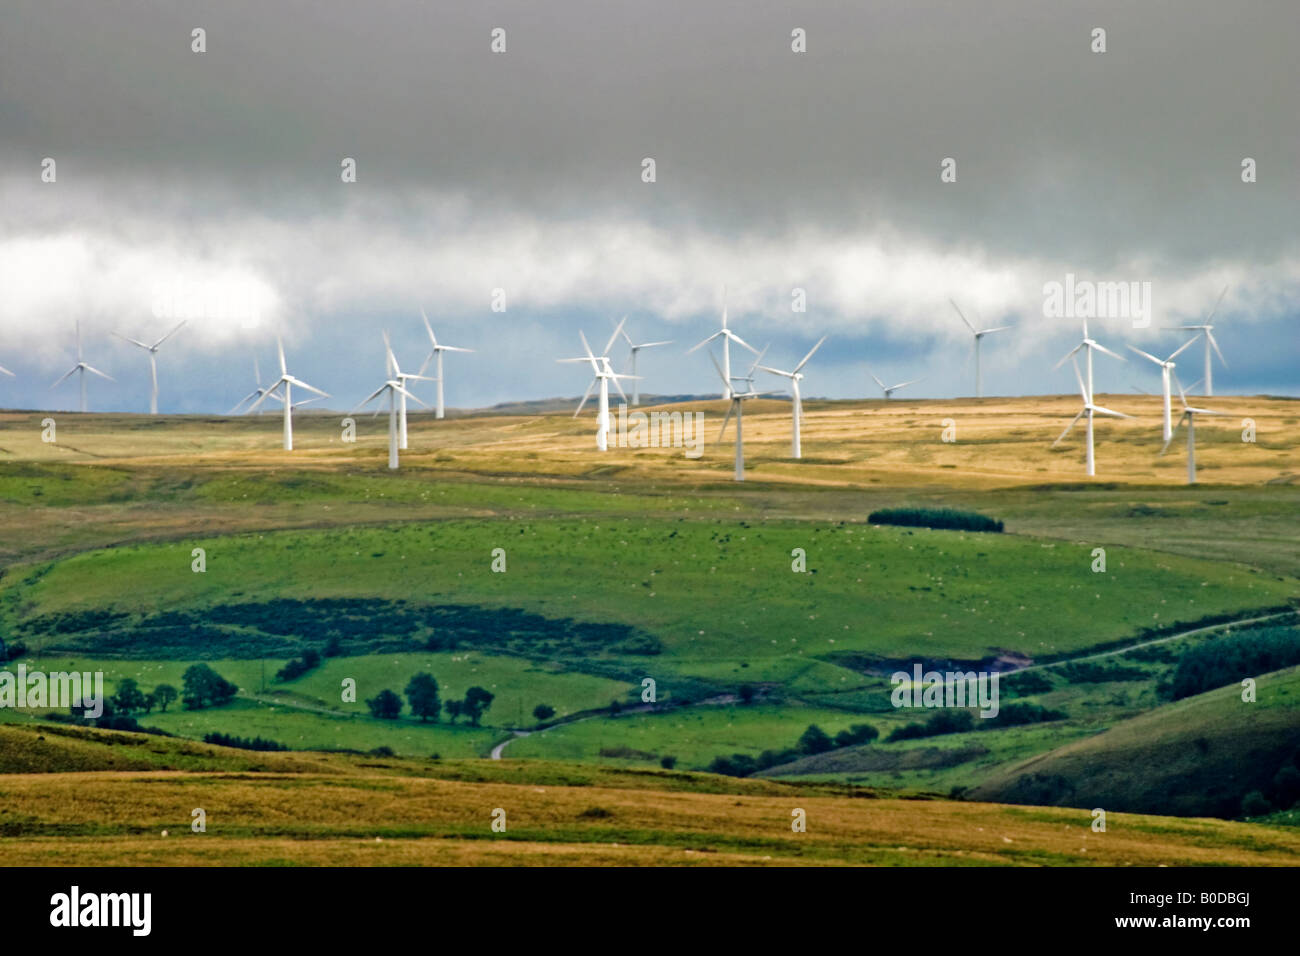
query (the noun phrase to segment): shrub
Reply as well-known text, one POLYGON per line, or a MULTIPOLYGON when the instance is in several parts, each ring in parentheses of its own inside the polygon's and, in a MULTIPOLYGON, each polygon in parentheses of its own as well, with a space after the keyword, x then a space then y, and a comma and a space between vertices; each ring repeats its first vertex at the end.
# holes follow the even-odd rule
POLYGON ((1036 670, 1015 673, 1000 679, 1001 686, 1016 696, 1027 696, 1050 692, 1053 688, 1052 682, 1036 670))
POLYGON ((1257 817, 1269 814, 1273 808, 1267 798, 1259 790, 1254 790, 1244 796, 1241 803, 1241 817, 1257 817))
POLYGON ((816 754, 828 751, 834 747, 834 741, 820 728, 815 724, 809 726, 798 740, 798 748, 805 754, 816 754))
POLYGON ((1050 709, 1037 704, 1021 702, 1016 702, 1001 707, 996 717, 990 718, 981 718, 981 727, 985 726, 984 722, 995 727, 1021 725, 1066 719, 1068 715, 1063 711, 1050 709))
POLYGON ((402 699, 396 693, 389 689, 384 689, 377 696, 366 701, 372 715, 377 718, 384 719, 396 719, 400 714, 403 706, 402 699))
POLYGON ((924 723, 911 723, 896 729, 886 738, 887 742, 912 739, 970 731, 974 728, 974 718, 968 710, 941 711, 935 713, 924 723))
POLYGON ((978 532, 1001 533, 1004 527, 1003 522, 977 513, 945 508, 930 508, 910 507, 885 509, 872 512, 868 517, 868 523, 913 527, 920 527, 978 532))
POLYGON ((661 767, 668 770, 672 770, 676 765, 678 759, 674 756, 669 755, 661 757, 660 761, 661 767))
POLYGON ((185 707, 192 710, 224 704, 233 698, 238 689, 237 686, 221 677, 216 671, 204 664, 191 665, 184 673, 182 699, 185 707))
POLYGON ((836 736, 834 742, 836 747, 845 747, 868 743, 878 738, 879 730, 872 725, 866 724, 852 725, 849 729, 840 731, 836 736))
POLYGON ((1191 648, 1180 657, 1167 691, 1174 700, 1195 695, 1214 688, 1237 682, 1243 678, 1281 669, 1300 663, 1300 631, 1290 627, 1274 626, 1253 629, 1208 641, 1191 648))
POLYGON ((280 681, 286 681, 293 680, 305 674, 319 666, 322 661, 321 654, 314 650, 310 649, 303 653, 301 658, 291 660, 278 671, 275 680, 280 681))
POLYGON ((218 732, 212 732, 204 735, 203 739, 206 743, 241 749, 257 751, 288 751, 288 747, 276 741, 259 737, 245 738, 218 732))
POLYGON ((1115 681, 1137 681, 1149 679, 1151 675, 1145 670, 1139 667, 1123 665, 1112 665, 1100 664, 1094 661, 1080 661, 1064 665, 1060 670, 1069 683, 1099 683, 1115 681))
POLYGON ((534 708, 533 713, 534 718, 540 722, 548 720, 554 716, 556 712, 554 708, 546 704, 539 704, 534 708))

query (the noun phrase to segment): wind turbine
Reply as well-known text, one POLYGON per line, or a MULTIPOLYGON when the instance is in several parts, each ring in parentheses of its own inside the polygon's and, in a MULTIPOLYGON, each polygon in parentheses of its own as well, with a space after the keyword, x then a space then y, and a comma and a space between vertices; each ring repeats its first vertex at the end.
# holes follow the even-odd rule
POLYGON ((1205 395, 1212 397, 1212 370, 1211 347, 1226 367, 1226 362, 1212 333, 1213 326, 1211 322, 1229 287, 1225 286, 1211 311, 1203 324, 1166 327, 1175 330, 1185 330, 1198 332, 1190 341, 1194 342, 1199 338, 1204 337, 1205 342, 1204 359, 1204 370, 1205 395))
MULTIPOLYGON (((412 396, 406 388, 408 380, 434 381, 435 380, 421 374, 405 373, 401 371, 391 345, 387 331, 383 331, 383 335, 387 356, 390 377, 401 384, 402 390, 397 393, 399 408, 398 416, 399 445, 402 450, 407 449, 407 398, 412 396)), ((439 398, 441 398, 441 380, 439 376, 439 398)), ((441 375, 440 351, 439 354, 439 372, 441 375)))
POLYGON ((1171 377, 1176 364, 1173 360, 1176 356, 1196 342, 1194 338, 1189 340, 1183 345, 1170 355, 1168 359, 1162 360, 1129 344, 1131 350, 1153 362, 1161 368, 1162 376, 1163 410, 1163 429, 1162 436, 1166 446, 1171 439, 1172 431, 1171 408, 1171 377))
POLYGON ((0 365, 0 373, 14 378, 14 373, 0 365))
POLYGON ((893 392, 909 385, 917 383, 922 380, 914 380, 890 386, 886 386, 873 372, 871 376, 883 391, 885 399, 890 399, 893 392))
MULTIPOLYGON (((399 446, 404 448, 403 436, 399 436, 398 398, 401 398, 401 410, 404 415, 406 398, 408 398, 424 407, 428 406, 405 388, 405 377, 400 372, 386 332, 384 338, 386 353, 386 372, 388 377, 384 384, 358 405, 354 411, 358 411, 387 392, 389 409, 389 445, 388 468, 394 470, 399 467, 399 446)), ((376 416, 380 409, 376 409, 376 416)))
MULTIPOLYGON (((1180 426, 1185 420, 1187 424, 1187 450, 1188 460, 1187 464, 1188 484, 1196 484, 1195 447, 1195 418, 1196 414, 1219 415, 1227 415, 1228 413, 1201 408, 1192 407, 1187 404, 1185 394, 1180 384, 1179 391, 1184 411, 1178 422, 1180 426)), ((1164 454, 1172 440, 1172 433, 1165 441, 1160 454, 1164 454)))
MULTIPOLYGON (((638 377, 636 377, 638 352, 643 349, 664 346, 672 344, 672 340, 660 341, 635 344, 624 329, 622 335, 629 345, 631 357, 630 366, 630 376, 634 379, 632 402, 632 406, 639 406, 639 392, 638 377)), ((622 321, 627 321, 625 316, 622 321)))
POLYGON ((706 345, 717 338, 722 337, 724 380, 724 392, 722 396, 724 400, 731 398, 733 390, 731 384, 732 379, 730 365, 730 342, 734 341, 738 344, 754 353, 758 354, 756 350, 728 328, 727 322, 728 316, 727 308, 725 304, 725 289, 724 292, 724 305, 722 313, 721 326, 719 330, 688 350, 687 355, 706 345))
POLYGON ((1085 401, 1090 402, 1094 392, 1093 361, 1092 351, 1095 349, 1122 361, 1127 361, 1122 356, 1105 348, 1089 336, 1086 317, 1082 320, 1083 330, 1083 337, 1080 343, 1067 353, 1053 368, 1059 368, 1074 356, 1082 349, 1085 354, 1086 380, 1085 401))
POLYGON ((420 310, 433 349, 420 368, 419 376, 423 376, 431 360, 436 362, 436 380, 437 384, 436 411, 436 419, 444 419, 443 357, 443 352, 473 352, 473 349, 449 346, 439 344, 423 309, 420 310))
POLYGON ((974 337, 974 353, 976 386, 975 397, 982 397, 982 382, 980 356, 980 346, 982 338, 986 335, 1009 329, 1011 326, 996 327, 978 330, 968 321, 955 302, 950 298, 950 302, 957 313, 974 337))
MULTIPOLYGON (((252 400, 260 397, 268 391, 262 386, 261 382, 260 367, 256 356, 254 356, 255 382, 256 388, 237 403, 227 414, 232 415, 236 414, 244 404, 252 400)), ((278 396, 275 396, 278 401, 278 396)))
POLYGON ((158 384, 156 364, 156 356, 160 345, 186 324, 187 320, 183 320, 161 338, 151 345, 128 337, 115 331, 114 334, 120 338, 145 350, 148 354, 150 363, 152 388, 151 392, 150 415, 158 415, 158 384))
POLYGON ((556 361, 563 363, 590 363, 593 371, 593 378, 572 417, 577 418, 593 390, 599 383, 599 391, 597 425, 597 449, 605 452, 608 447, 609 415, 609 383, 612 381, 626 403, 626 396, 619 383, 619 379, 632 377, 614 373, 609 361, 608 353, 621 332, 624 322, 620 322, 601 356, 594 355, 584 333, 580 330, 580 337, 586 353, 585 357, 561 359, 556 361))
POLYGON ((79 321, 76 325, 77 361, 76 365, 50 386, 52 390, 75 373, 79 375, 80 393, 80 409, 83 413, 87 411, 85 373, 88 371, 110 381, 115 381, 112 377, 95 368, 84 361, 82 355, 82 346, 79 325, 79 321))
POLYGON ((277 345, 281 376, 248 407, 249 414, 257 409, 268 397, 272 397, 277 390, 281 391, 280 399, 283 403, 283 446, 285 450, 293 450, 292 413, 294 406, 292 400, 292 389, 295 385, 315 393, 321 397, 329 397, 328 393, 322 391, 300 380, 288 373, 282 342, 277 335, 277 345))
POLYGON ((785 377, 790 379, 793 400, 792 405, 792 457, 796 459, 801 458, 801 441, 800 430, 802 415, 802 409, 800 389, 800 382, 803 378, 802 369, 825 341, 828 336, 823 336, 791 372, 761 365, 756 366, 770 373, 785 377))
MULTIPOLYGON (((1094 404, 1090 389, 1086 388, 1076 360, 1072 360, 1072 364, 1083 400, 1083 406, 1054 443, 1053 448, 1064 439, 1081 417, 1086 416, 1086 475, 1095 476, 1094 433, 1094 414, 1099 413, 1119 418, 1129 418, 1133 417, 1094 404)), ((1066 358, 1072 358, 1073 353, 1066 358)))
POLYGON ((734 413, 736 421, 735 462, 735 481, 744 481, 743 416, 743 401, 770 393, 760 393, 753 390, 752 378, 743 378, 736 379, 750 382, 749 389, 744 392, 738 392, 731 388, 732 379, 728 379, 722 367, 719 366, 711 351, 709 356, 720 376, 728 386, 730 404, 719 434, 719 441, 723 436, 728 423, 734 413))

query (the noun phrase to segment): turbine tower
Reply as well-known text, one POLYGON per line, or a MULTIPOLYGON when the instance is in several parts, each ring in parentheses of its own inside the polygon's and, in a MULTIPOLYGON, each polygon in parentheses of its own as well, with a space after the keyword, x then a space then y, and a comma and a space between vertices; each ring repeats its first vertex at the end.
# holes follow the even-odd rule
POLYGON ((430 354, 425 360, 420 369, 419 376, 423 376, 431 360, 436 362, 436 419, 444 419, 443 352, 473 352, 473 349, 457 347, 439 344, 423 309, 420 310, 432 347, 430 354))
POLYGON ((753 391, 752 378, 734 379, 751 382, 747 391, 737 392, 731 386, 732 380, 727 378, 726 374, 710 350, 709 356, 720 377, 726 382, 730 404, 719 434, 720 442, 728 424, 734 413, 736 420, 735 463, 735 481, 744 481, 743 415, 743 401, 767 394, 753 391))
POLYGON ((1071 358, 1073 367, 1083 400, 1083 406, 1051 447, 1058 445, 1068 434, 1081 417, 1086 416, 1086 474, 1091 477, 1095 475, 1094 432, 1094 414, 1098 413, 1119 418, 1129 418, 1133 417, 1095 404, 1092 399, 1091 390, 1085 386, 1084 379, 1080 373, 1077 361, 1072 359, 1073 353, 1066 358, 1071 358))
MULTIPOLYGON (((399 445, 402 450, 407 449, 407 398, 412 396, 406 388, 408 380, 432 381, 432 379, 422 374, 405 373, 401 371, 396 358, 392 350, 387 330, 382 333, 387 355, 388 371, 389 377, 401 383, 402 389, 396 394, 399 407, 398 420, 399 445)), ((441 397, 441 382, 439 378, 439 394, 441 397)), ((429 407, 422 402, 423 407, 429 407)))
MULTIPOLYGON (((637 358, 640 350, 673 344, 671 340, 635 344, 624 329, 622 335, 629 345, 631 358, 630 363, 630 375, 634 382, 633 387, 632 406, 639 406, 639 380, 636 374, 637 370, 637 358)), ((625 315, 622 322, 626 321, 625 315)))
POLYGON ((609 383, 612 381, 626 403, 627 398, 618 380, 632 376, 617 374, 613 371, 607 354, 620 334, 623 326, 621 321, 601 356, 596 356, 592 351, 584 333, 580 330, 580 337, 586 353, 585 357, 558 359, 562 363, 590 363, 593 371, 593 378, 572 417, 577 418, 594 388, 599 387, 597 426, 597 449, 605 452, 608 447, 609 415, 609 383))
MULTIPOLYGON (((1217 415, 1227 415, 1228 413, 1201 408, 1192 407, 1187 404, 1185 392, 1179 385, 1180 398, 1183 406, 1183 414, 1178 421, 1178 425, 1182 425, 1185 420, 1187 424, 1187 464, 1188 484, 1196 484, 1195 447, 1195 418, 1196 414, 1217 415)), ((1161 451, 1161 456, 1167 450, 1172 439, 1172 434, 1165 441, 1161 451)))
POLYGON ((912 384, 915 384, 923 380, 912 380, 894 385, 888 386, 872 372, 871 376, 882 390, 884 394, 885 399, 890 399, 893 392, 901 389, 912 384))
MULTIPOLYGON (((396 470, 399 466, 399 447, 406 448, 399 433, 398 400, 400 396, 402 412, 405 410, 405 400, 408 398, 426 408, 428 406, 406 389, 404 379, 399 370, 385 331, 384 336, 386 355, 386 369, 387 379, 381 387, 375 391, 356 407, 353 412, 358 411, 387 392, 388 398, 389 425, 388 432, 388 469, 396 470)), ((379 415, 378 407, 374 415, 379 415)))
POLYGON ((1172 431, 1171 406, 1171 377, 1176 366, 1173 360, 1176 356, 1196 342, 1194 338, 1187 342, 1170 355, 1168 359, 1161 360, 1150 354, 1129 344, 1131 350, 1153 362, 1161 368, 1162 380, 1163 410, 1163 424, 1162 437, 1166 445, 1170 442, 1172 431))
POLYGON ((293 450, 292 411, 294 407, 292 400, 292 386, 297 386, 315 393, 321 397, 329 397, 328 393, 322 391, 300 380, 288 373, 282 342, 277 335, 277 346, 281 375, 248 409, 249 414, 257 409, 268 397, 272 397, 277 390, 281 393, 279 397, 283 404, 283 447, 287 452, 293 450))
POLYGON ((1205 393, 1206 397, 1212 397, 1212 366, 1211 347, 1226 368, 1226 361, 1212 333, 1213 328, 1212 321, 1228 289, 1226 285, 1211 311, 1203 324, 1166 327, 1175 330, 1185 330, 1198 332, 1190 341, 1194 342, 1199 338, 1204 338, 1204 375, 1205 393))
POLYGON ((997 332, 1009 329, 1011 326, 996 327, 978 330, 968 321, 955 302, 950 298, 950 302, 957 313, 974 337, 974 354, 976 387, 975 397, 982 398, 982 378, 981 373, 980 350, 981 341, 984 336, 997 332))
POLYGON ((724 392, 722 396, 724 400, 730 399, 732 395, 730 359, 730 345, 732 341, 756 354, 756 350, 728 328, 727 322, 728 316, 725 300, 726 295, 724 290, 724 304, 722 314, 720 331, 714 333, 687 351, 688 355, 718 338, 722 338, 724 381, 724 392))
MULTIPOLYGON (((263 387, 261 382, 260 367, 256 356, 254 356, 255 383, 256 388, 237 403, 227 414, 232 415, 236 414, 244 404, 251 400, 259 398, 267 392, 267 389, 263 387)), ((274 397, 279 400, 278 396, 274 397)))
POLYGON ((79 321, 75 325, 76 332, 77 364, 50 386, 52 390, 75 373, 79 375, 80 395, 80 411, 84 413, 87 409, 85 373, 88 371, 110 381, 114 381, 112 377, 88 364, 83 359, 79 321))
POLYGON ((767 366, 759 365, 757 367, 769 372, 789 379, 791 384, 792 398, 792 457, 796 459, 801 458, 801 431, 802 409, 800 387, 800 383, 803 378, 802 370, 813 355, 826 340, 827 336, 823 336, 792 371, 785 371, 767 366))
POLYGON ((187 320, 183 320, 152 345, 131 338, 114 331, 114 334, 126 341, 143 349, 147 352, 149 358, 151 374, 151 390, 150 415, 158 415, 158 384, 156 362, 156 356, 160 345, 186 324, 187 320))

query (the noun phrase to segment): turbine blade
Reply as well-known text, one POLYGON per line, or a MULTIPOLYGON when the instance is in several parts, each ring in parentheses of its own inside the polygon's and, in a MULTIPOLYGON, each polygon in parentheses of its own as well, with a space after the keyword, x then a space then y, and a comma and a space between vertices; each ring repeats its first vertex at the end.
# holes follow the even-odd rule
POLYGON ((577 418, 591 394, 598 381, 598 378, 593 378, 582 398, 575 412, 573 417, 577 418))
POLYGON ((1218 344, 1211 331, 1207 329, 1205 333, 1208 340, 1213 348, 1214 352, 1218 355, 1225 368, 1227 365, 1226 360, 1219 348, 1218 344))
POLYGON ((1205 322, 1206 326, 1209 326, 1220 305, 1224 298, 1229 287, 1225 285, 1218 298, 1213 308, 1207 317, 1205 322))
POLYGON ((1000 327, 995 327, 983 330, 977 333, 982 336, 1006 330, 1009 330, 1014 327, 1008 326, 1004 326, 1000 327))
POLYGON ((727 391, 731 392, 731 385, 719 364, 711 351, 710 350, 709 356, 715 368, 727 391))
POLYGON ((620 395, 626 404, 627 397, 619 382, 619 379, 624 376, 613 375, 611 372, 608 376, 617 389, 620 395))
POLYGON ((151 350, 157 348, 165 341, 186 324, 188 320, 183 320, 179 323, 161 338, 155 342, 151 350))
POLYGON ((150 350, 150 346, 142 342, 124 335, 114 330, 112 333, 116 336, 147 351, 150 350))
POLYGON ((430 323, 422 307, 421 306, 420 312, 429 337, 434 349, 438 349, 438 344, 430 323))
POLYGON ((1126 359, 1121 355, 1110 350, 1099 344, 1094 342, 1093 345, 1096 349, 1121 361, 1126 361, 1126 359))
POLYGON ((373 392, 365 399, 354 407, 353 412, 358 412, 372 401, 381 396, 389 386, 386 384, 373 392))
POLYGON ((604 355, 608 355, 620 335, 623 331, 624 326, 626 322, 627 316, 625 315, 618 324, 610 338, 603 353, 604 355))
POLYGON ((429 406, 408 390, 400 385, 394 385, 395 388, 398 393, 403 395, 420 405, 427 408, 429 406))
POLYGON ((287 366, 281 338, 278 334, 277 337, 277 347, 282 376, 287 375, 287 366))
POLYGON ((1164 362, 1149 353, 1146 352, 1131 345, 1127 345, 1128 348, 1158 365, 1163 366, 1164 362))
POLYGON ((758 365, 757 368, 780 376, 784 376, 790 378, 794 378, 795 373, 789 372, 766 366, 758 365))
POLYGON ((673 340, 666 340, 664 341, 660 341, 645 343, 637 346, 638 349, 642 349, 665 346, 673 344, 673 340))
POLYGON ((1119 418, 1131 419, 1133 416, 1122 413, 1101 406, 1093 405, 1091 407, 1095 412, 1119 418))
POLYGON ((732 332, 728 331, 726 334, 731 340, 757 354, 758 354, 757 350, 732 332))
POLYGON ((797 373, 801 370, 825 341, 827 340, 828 336, 823 336, 805 356, 795 367, 793 371, 797 373))
POLYGON ((732 413, 735 408, 737 403, 739 400, 734 398, 729 404, 728 409, 721 427, 718 440, 720 441, 725 434, 726 427, 732 417, 732 413))
POLYGON ((1082 343, 1077 345, 1058 361, 1054 367, 1058 369, 1067 361, 1079 351, 1079 349, 1083 347, 1082 343))
POLYGON ((724 333, 720 331, 711 335, 704 340, 700 342, 688 349, 686 354, 690 354, 709 343, 724 333))
POLYGON ((949 298, 950 303, 964 323, 973 334, 975 334, 976 330, 966 318, 953 299, 949 298))
POLYGON ((329 394, 294 377, 286 375, 286 379, 292 384, 299 387, 304 388, 322 397, 330 397, 329 394))
POLYGON ((1066 437, 1077 422, 1085 414, 1086 408, 1078 412, 1058 438, 1057 440, 1053 442, 1053 447, 1059 444, 1066 437))
POLYGON ((259 398, 251 405, 246 409, 246 413, 251 413, 263 404, 280 386, 282 380, 273 387, 263 392, 259 398))
POLYGON ((1198 340, 1195 336, 1186 342, 1170 355, 1166 361, 1171 361, 1179 354, 1191 346, 1198 340))
POLYGON ((112 377, 101 371, 87 364, 83 366, 86 370, 107 380, 111 381, 115 381, 112 377))
POLYGON ((56 387, 77 371, 80 366, 74 366, 74 367, 53 383, 50 387, 52 389, 56 387))
POLYGON ((871 376, 881 389, 885 389, 887 388, 883 382, 873 373, 870 372, 871 376))

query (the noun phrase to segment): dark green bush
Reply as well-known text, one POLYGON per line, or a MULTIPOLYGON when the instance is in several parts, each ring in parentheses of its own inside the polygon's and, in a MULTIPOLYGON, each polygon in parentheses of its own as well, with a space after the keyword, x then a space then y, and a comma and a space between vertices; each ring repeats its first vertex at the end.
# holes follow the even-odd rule
POLYGON ((974 512, 968 512, 947 508, 931 508, 910 507, 885 509, 873 512, 867 517, 870 524, 883 524, 910 527, 919 527, 977 532, 1001 533, 1004 527, 1003 522, 974 512))

